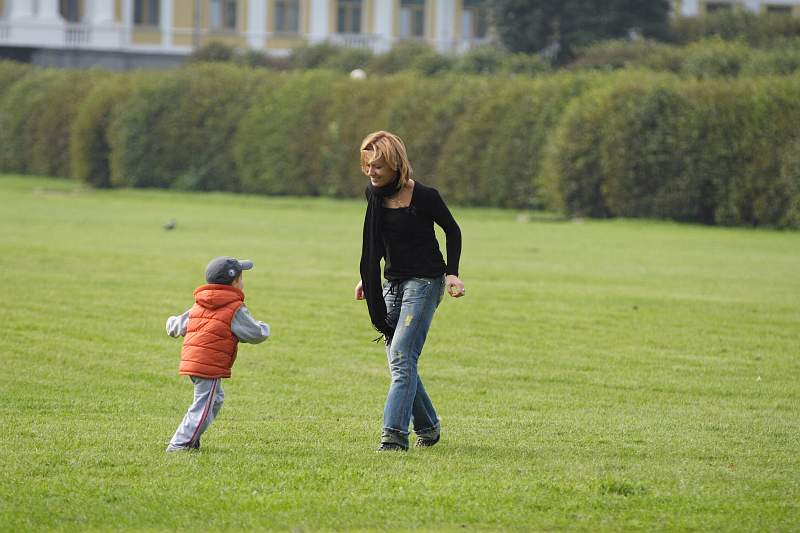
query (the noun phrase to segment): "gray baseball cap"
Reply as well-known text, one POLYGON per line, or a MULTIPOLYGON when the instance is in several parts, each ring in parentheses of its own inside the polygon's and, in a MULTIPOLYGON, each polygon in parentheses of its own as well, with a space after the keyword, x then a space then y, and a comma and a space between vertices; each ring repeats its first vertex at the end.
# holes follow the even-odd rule
POLYGON ((206 281, 211 284, 221 284, 230 285, 239 274, 244 270, 248 270, 253 268, 253 262, 249 260, 238 260, 232 257, 222 256, 211 260, 206 269, 206 281))

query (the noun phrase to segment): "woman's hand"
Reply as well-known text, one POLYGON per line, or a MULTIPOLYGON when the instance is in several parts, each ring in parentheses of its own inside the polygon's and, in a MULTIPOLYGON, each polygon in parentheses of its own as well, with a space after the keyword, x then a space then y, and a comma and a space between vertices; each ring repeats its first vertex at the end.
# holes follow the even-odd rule
POLYGON ((465 288, 464 284, 457 276, 453 275, 446 275, 445 285, 451 297, 457 298, 461 297, 465 295, 465 288))
POLYGON ((360 280, 359 281, 355 288, 355 299, 358 300, 363 300, 364 298, 363 282, 364 281, 360 280))

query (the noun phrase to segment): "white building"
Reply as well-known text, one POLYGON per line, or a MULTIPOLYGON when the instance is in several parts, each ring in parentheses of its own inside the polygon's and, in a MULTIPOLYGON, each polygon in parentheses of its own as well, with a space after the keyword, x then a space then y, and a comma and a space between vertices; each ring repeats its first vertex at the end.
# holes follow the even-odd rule
POLYGON ((109 66, 130 66, 132 56, 140 59, 133 64, 175 63, 195 48, 213 40, 240 47, 286 55, 295 46, 325 42, 383 52, 402 40, 415 40, 427 42, 441 52, 460 52, 487 40, 489 25, 488 0, 0 0, 0 46, 7 56, 35 54, 37 62, 72 66, 63 56, 71 56, 73 65, 105 63, 109 66))
MULTIPOLYGON (((0 0, 0 55, 58 66, 86 66, 98 64, 116 68, 178 64, 195 48, 214 39, 242 48, 249 48, 285 55, 295 46, 325 42, 383 52, 402 40, 416 40, 426 42, 441 52, 459 53, 486 41, 490 33, 489 0, 0 0)), ((674 0, 675 13, 692 16, 719 9, 745 9, 757 12, 777 12, 800 15, 800 0, 674 0)))

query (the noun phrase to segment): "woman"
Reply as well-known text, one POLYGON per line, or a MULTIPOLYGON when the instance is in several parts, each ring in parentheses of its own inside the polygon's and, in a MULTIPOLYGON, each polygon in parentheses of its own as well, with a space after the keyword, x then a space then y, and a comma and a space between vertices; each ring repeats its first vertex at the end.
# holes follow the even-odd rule
POLYGON ((361 169, 370 179, 365 193, 367 201, 360 268, 362 278, 355 288, 356 300, 366 299, 371 322, 384 335, 391 376, 391 383, 385 406, 380 451, 407 451, 409 444, 409 424, 413 422, 413 429, 417 436, 416 447, 431 447, 440 440, 440 422, 417 371, 417 365, 433 316, 446 288, 450 295, 457 298, 465 295, 465 286, 457 276, 462 242, 460 229, 437 191, 414 180, 404 144, 399 137, 383 130, 367 135, 361 146, 361 169), (443 228, 446 236, 447 263, 443 258, 434 231, 434 222, 443 228), (381 284, 380 260, 385 259, 384 275, 388 282, 381 284))

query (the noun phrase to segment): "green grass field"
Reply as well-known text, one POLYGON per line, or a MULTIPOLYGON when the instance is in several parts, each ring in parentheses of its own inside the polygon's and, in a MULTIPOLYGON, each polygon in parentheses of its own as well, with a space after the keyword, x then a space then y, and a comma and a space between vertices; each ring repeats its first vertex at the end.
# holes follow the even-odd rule
POLYGON ((376 454, 388 377, 382 346, 374 344, 365 304, 354 300, 364 207, 363 202, 146 191, 95 191, 67 181, 0 177, 0 244, 2 361, 7 373, 0 386, 0 528, 4 530, 354 530, 358 529, 485 530, 799 530, 800 518, 800 233, 702 227, 659 222, 521 220, 511 211, 454 209, 464 234, 461 276, 468 288, 468 297, 442 301, 419 366, 442 419, 443 439, 435 448, 400 454, 376 454), (274 337, 261 346, 242 345, 220 417, 204 437, 201 453, 167 455, 163 449, 192 399, 191 384, 176 374, 181 342, 165 335, 164 319, 187 309, 209 258, 223 253, 255 260, 255 269, 245 275, 246 300, 254 316, 271 324, 274 337), (178 221, 173 232, 161 228, 171 217, 178 221))

